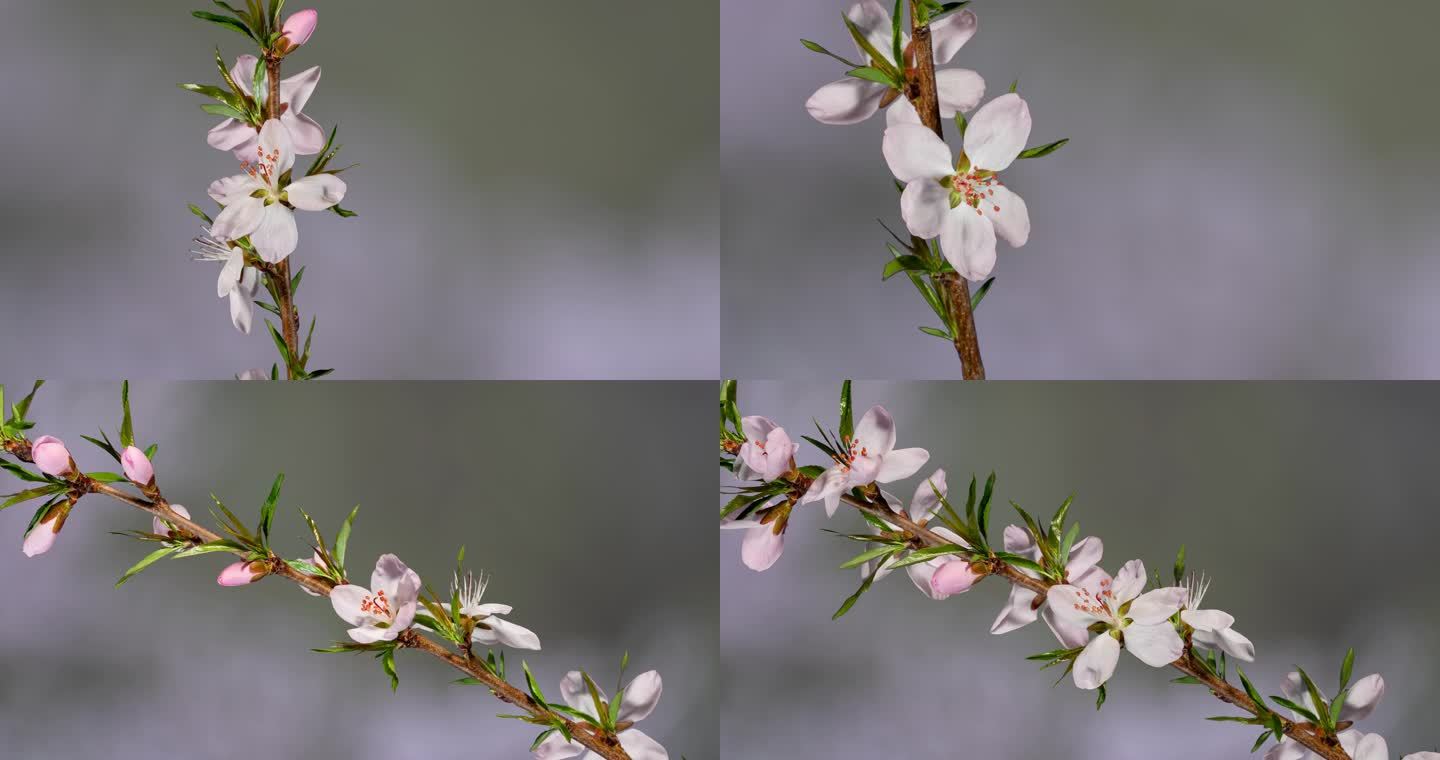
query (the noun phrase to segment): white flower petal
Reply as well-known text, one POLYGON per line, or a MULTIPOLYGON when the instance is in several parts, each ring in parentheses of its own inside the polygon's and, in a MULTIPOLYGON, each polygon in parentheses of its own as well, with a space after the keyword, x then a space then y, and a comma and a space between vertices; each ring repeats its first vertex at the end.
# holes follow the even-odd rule
POLYGON ((774 524, 757 526, 747 532, 742 542, 741 558, 744 565, 754 571, 762 572, 773 566, 783 553, 784 545, 784 533, 776 533, 774 524))
POLYGON ((1074 662, 1073 678, 1077 687, 1088 690, 1097 688, 1109 680, 1117 667, 1121 644, 1112 636, 1107 633, 1097 636, 1087 645, 1074 662))
POLYGON ((1126 563, 1113 579, 1112 590, 1116 606, 1135 599, 1144 589, 1146 582, 1145 568, 1142 561, 1137 559, 1126 563))
POLYGON ((323 211, 343 201, 347 188, 346 183, 337 176, 322 173, 295 181, 286 188, 286 196, 289 202, 298 209, 310 211, 323 211))
POLYGON ((887 483, 908 478, 920 470, 928 460, 930 455, 927 450, 920 448, 910 448, 906 449, 894 450, 884 456, 874 477, 875 482, 887 483))
POLYGON ((370 594, 370 590, 351 584, 337 585, 331 592, 330 599, 333 608, 336 614, 352 626, 360 626, 374 621, 374 618, 367 613, 361 611, 361 605, 370 594))
POLYGON ((1054 608, 1048 601, 1040 608, 1040 616, 1057 640, 1066 648, 1074 648, 1084 646, 1090 639, 1090 633, 1087 625, 1083 624, 1072 617, 1063 619, 1057 616, 1054 608))
POLYGON ((267 206, 263 206, 259 221, 254 230, 250 232, 251 241, 262 260, 271 263, 278 263, 290 255, 298 246, 298 231, 293 212, 281 204, 273 203, 267 206))
POLYGON ((1089 611, 1089 603, 1078 587, 1071 585, 1055 585, 1047 592, 1046 605, 1059 624, 1083 628, 1102 619, 1089 611))
POLYGON ((248 294, 237 288, 229 293, 229 308, 233 326, 240 332, 247 335, 251 332, 253 317, 253 302, 248 294))
POLYGON ((632 760, 668 760, 668 753, 661 745, 652 738, 637 729, 630 729, 620 733, 618 737, 622 746, 632 760))
MULTIPOLYGON (((479 618, 487 617, 491 615, 503 615, 510 614, 513 610, 512 606, 499 603, 487 603, 477 605, 462 607, 462 613, 469 616, 479 618)), ((445 609, 449 609, 449 604, 441 604, 445 609)))
POLYGON ((991 634, 1002 634, 1019 629, 1035 621, 1038 615, 1038 611, 1033 605, 1036 594, 1020 585, 1012 585, 1006 604, 992 624, 991 634))
POLYGON ((1001 171, 1009 167, 1024 148, 1030 134, 1032 123, 1028 105, 1017 93, 1007 93, 991 101, 982 107, 971 117, 965 136, 965 152, 975 167, 992 171, 1001 171))
POLYGON ((887 128, 882 141, 882 150, 888 165, 894 176, 903 183, 924 179, 935 180, 954 174, 951 151, 942 139, 923 125, 901 123, 887 128))
POLYGON ((315 120, 303 114, 291 111, 287 111, 280 116, 280 121, 291 134, 294 152, 298 155, 308 155, 315 154, 324 148, 327 140, 325 131, 315 120))
POLYGON ((1137 624, 1150 625, 1164 622, 1177 613, 1185 603, 1187 593, 1185 589, 1180 587, 1166 587, 1147 592, 1134 599, 1126 615, 1137 624))
POLYGON ((1184 651, 1184 644, 1172 625, 1168 622, 1152 625, 1133 624, 1124 629, 1125 648, 1144 663, 1153 667, 1163 667, 1180 658, 1184 651))
MULTIPOLYGON (((893 23, 890 10, 876 0, 860 0, 848 10, 846 15, 858 28, 864 38, 889 62, 893 64, 893 23)), ((902 48, 908 41, 908 35, 902 37, 902 48)), ((857 50, 864 56, 865 52, 857 46, 857 50)))
POLYGON ((947 64, 974 35, 978 28, 978 20, 973 11, 967 9, 952 14, 931 25, 933 57, 937 65, 947 64))
POLYGON ((945 496, 948 491, 945 470, 937 469, 930 477, 921 482, 917 488, 908 510, 912 519, 916 521, 928 520, 940 507, 941 503, 940 498, 945 496))
POLYGON ((248 196, 235 199, 216 216, 210 234, 216 239, 222 241, 232 241, 252 234, 262 223, 266 207, 261 199, 248 196))
POLYGON ((1341 709, 1339 719, 1353 721, 1361 720, 1369 716, 1384 696, 1386 686, 1383 678, 1378 674, 1372 674, 1361 679, 1353 684, 1341 709))
POLYGON ((812 483, 810 487, 799 502, 803 504, 824 499, 827 516, 833 516, 838 506, 840 497, 844 490, 848 475, 837 466, 828 469, 812 483))
POLYGON ((1388 746, 1384 737, 1377 733, 1372 733, 1364 736, 1358 743, 1352 754, 1353 760, 1390 760, 1388 752, 1388 746))
POLYGON ((1218 631, 1230 628, 1235 622, 1234 617, 1220 610, 1196 610, 1186 609, 1181 614, 1181 620, 1197 630, 1204 631, 1218 631))
POLYGON ((228 295, 240 285, 244 268, 244 258, 243 251, 237 247, 232 247, 228 258, 222 268, 217 281, 217 297, 224 297, 228 295))
POLYGON ((1098 564, 1103 556, 1103 541, 1097 537, 1086 537, 1076 542, 1071 548, 1066 568, 1067 574, 1072 582, 1098 564))
POLYGON ((314 66, 280 81, 280 98, 282 103, 288 105, 287 112, 303 112, 321 77, 321 67, 314 66))
POLYGON ((940 116, 944 119, 954 119, 958 113, 969 111, 977 106, 983 98, 985 90, 985 81, 978 73, 968 69, 945 69, 936 72, 936 82, 940 116))
MULTIPOLYGON (((578 710, 592 717, 598 717, 594 699, 590 694, 581 671, 569 671, 560 684, 561 695, 565 702, 573 709, 578 710)), ((605 699, 603 692, 600 699, 605 699)))
POLYGON ((621 706, 618 716, 619 721, 637 722, 643 720, 651 714, 659 703, 663 689, 663 682, 657 671, 651 670, 636 676, 625 688, 621 706))
POLYGON ((932 178, 923 178, 908 182, 901 196, 901 206, 902 218, 911 234, 924 239, 931 239, 940 235, 944 222, 951 212, 950 201, 951 189, 932 178))
POLYGON ((764 416, 746 416, 741 419, 741 430, 749 441, 765 441, 770 433, 778 427, 774 421, 764 416))
POLYGON ((556 731, 550 735, 533 751, 534 760, 569 760, 585 754, 588 750, 578 742, 568 741, 556 731))
MULTIPOLYGON (((245 95, 253 96, 252 84, 258 63, 258 59, 255 55, 245 54, 237 57, 236 61, 230 69, 230 74, 245 95)), ((265 76, 262 72, 262 86, 264 86, 265 76)))
POLYGON ((993 224, 978 211, 966 205, 962 205, 947 214, 940 236, 942 253, 961 276, 972 282, 983 281, 993 270, 996 259, 996 236, 993 224))
POLYGON ((272 177, 276 180, 286 172, 292 169, 294 162, 293 142, 288 131, 278 119, 271 119, 262 126, 259 137, 259 143, 267 158, 271 155, 275 155, 272 177))
POLYGON ((1030 219, 1027 205, 1020 196, 1001 184, 990 187, 991 195, 981 200, 980 211, 994 224, 997 234, 1013 247, 1022 247, 1027 243, 1030 232, 1030 219))
POLYGON ((478 627, 472 634, 472 639, 487 646, 500 645, 515 649, 540 650, 541 644, 537 634, 524 627, 495 616, 485 618, 482 624, 489 627, 489 631, 478 627))
POLYGON ((1217 647, 1230 656, 1246 662, 1254 662, 1255 648, 1253 644, 1248 638, 1237 632, 1232 628, 1227 628, 1215 633, 1217 647))
POLYGON ((887 128, 902 124, 921 125, 922 123, 916 110, 906 97, 897 98, 886 110, 886 118, 887 128))
POLYGON ((219 179, 211 183, 206 192, 213 200, 222 205, 229 205, 264 188, 264 184, 247 174, 238 174, 219 179))
POLYGON ((884 456, 893 450, 896 438, 895 425, 893 418, 883 406, 874 405, 864 414, 854 429, 852 441, 867 452, 866 456, 884 456))
POLYGON ((849 125, 863 122, 875 114, 889 88, 882 84, 850 77, 821 86, 807 101, 805 106, 809 114, 819 122, 831 125, 849 125))
POLYGON ((233 152, 242 148, 249 142, 258 138, 256 130, 249 124, 233 119, 227 118, 207 132, 207 144, 216 149, 233 152))

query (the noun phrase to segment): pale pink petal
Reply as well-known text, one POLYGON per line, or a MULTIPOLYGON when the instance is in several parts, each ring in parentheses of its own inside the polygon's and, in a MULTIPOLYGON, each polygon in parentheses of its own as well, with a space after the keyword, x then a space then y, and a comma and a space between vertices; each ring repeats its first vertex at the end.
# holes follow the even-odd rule
POLYGON ((944 119, 954 119, 958 113, 967 112, 976 107, 983 98, 985 90, 985 81, 978 73, 968 69, 945 69, 936 72, 936 81, 940 116, 944 119))
MULTIPOLYGON (((235 152, 241 149, 251 141, 257 139, 257 133, 253 126, 237 120, 227 118, 207 132, 207 144, 216 149, 235 152)), ((253 156, 253 147, 250 152, 253 156)))
POLYGON ((318 122, 306 115, 292 111, 287 111, 280 116, 281 122, 291 134, 294 152, 298 155, 309 155, 318 153, 324 148, 327 141, 327 137, 325 131, 318 122))
POLYGON ((1032 123, 1028 105, 1017 93, 1007 93, 991 101, 979 109, 971 118, 964 138, 965 152, 974 167, 992 171, 1000 171, 1009 167, 1024 148, 1030 134, 1032 123))
POLYGON ((866 412, 855 426, 852 439, 857 448, 866 449, 866 456, 883 456, 891 452, 894 447, 896 437, 894 419, 883 406, 875 405, 866 412))
POLYGON ((1107 682, 1114 673, 1119 660, 1120 644, 1113 636, 1103 633, 1094 638, 1083 650, 1074 662, 1073 678, 1077 687, 1088 690, 1097 688, 1107 682))
POLYGON ((537 634, 527 628, 491 615, 483 621, 483 625, 488 626, 489 630, 477 627, 472 636, 473 640, 486 646, 500 645, 516 649, 531 650, 541 650, 541 644, 537 634))
POLYGON ((763 416, 746 416, 741 419, 741 430, 749 441, 764 441, 772 431, 780 427, 772 420, 763 416))
POLYGON ((875 114, 889 88, 882 84, 850 77, 820 87, 807 101, 805 106, 809 114, 819 122, 831 125, 849 125, 863 122, 875 114))
MULTIPOLYGON (((591 695, 580 671, 569 671, 560 684, 561 695, 564 700, 571 708, 582 712, 593 717, 598 717, 595 700, 591 695)), ((603 692, 600 699, 605 699, 603 692)))
POLYGON ((971 10, 966 9, 945 17, 931 25, 933 58, 938 66, 949 63, 963 46, 973 37, 978 28, 978 19, 971 10))
POLYGON ((278 119, 271 119, 262 126, 259 138, 260 147, 264 150, 268 163, 270 155, 274 155, 272 176, 277 179, 292 168, 294 163, 294 156, 293 143, 288 131, 278 119))
POLYGON ((1116 575, 1113 582, 1112 591, 1117 605, 1133 600, 1143 591, 1147 579, 1144 565, 1142 561, 1137 559, 1126 563, 1116 575))
POLYGON ((947 494, 948 490, 945 470, 937 469, 931 476, 920 483, 917 489, 909 507, 909 513, 912 519, 916 521, 928 520, 941 505, 941 498, 947 494))
POLYGON ((996 259, 996 235, 993 224, 976 210, 962 204, 947 215, 940 234, 941 248, 947 260, 961 276, 972 282, 984 281, 993 270, 996 259))
MULTIPOLYGON (((252 84, 258 61, 256 56, 248 54, 237 56, 236 61, 230 70, 231 77, 245 94, 253 96, 252 84)), ((264 76, 262 72, 262 86, 264 83, 264 76)))
POLYGON ((1255 655, 1255 646, 1248 638, 1237 632, 1232 628, 1226 628, 1215 633, 1216 646, 1230 656, 1248 662, 1253 662, 1255 655))
POLYGON ((647 735, 634 728, 619 733, 620 743, 632 760, 668 760, 668 754, 664 747, 647 735))
POLYGON ((553 732, 533 751, 533 759, 538 760, 568 760, 579 757, 588 751, 585 747, 577 742, 568 741, 558 732, 553 732))
POLYGON ((1022 247, 1027 243, 1030 232, 1030 219, 1027 205, 1020 196, 1002 185, 996 185, 990 188, 991 195, 980 200, 980 210, 994 225, 998 235, 1014 248, 1022 247))
POLYGON ((886 122, 887 128, 902 124, 921 125, 922 123, 915 108, 906 97, 898 97, 886 110, 886 122))
POLYGON ((225 241, 236 240, 251 234, 259 227, 264 216, 266 207, 261 199, 248 196, 244 196, 235 199, 215 217, 210 233, 216 240, 225 241))
POLYGON ((303 112, 321 77, 321 69, 318 65, 281 80, 280 90, 281 102, 288 105, 287 113, 303 112))
POLYGON ((744 535, 741 550, 741 558, 744 565, 754 571, 762 572, 773 566, 783 553, 784 545, 784 533, 775 533, 774 524, 754 527, 744 535))
POLYGON ((368 589, 351 584, 343 584, 333 588, 329 597, 333 608, 340 617, 352 626, 361 626, 373 622, 376 618, 361 610, 361 606, 370 593, 368 589))
POLYGON ((951 188, 932 178, 923 178, 908 182, 901 196, 901 206, 902 218, 911 234, 924 239, 931 239, 940 235, 944 222, 951 212, 950 199, 951 188))
POLYGON ((337 175, 322 173, 295 181, 286 188, 287 199, 296 208, 309 211, 319 211, 327 209, 342 201, 346 193, 347 185, 337 175))
POLYGON ((657 671, 651 670, 636 676, 625 688, 621 706, 618 716, 619 721, 639 722, 649 716, 654 710, 661 699, 663 688, 662 680, 657 671))
POLYGON ((892 174, 904 184, 922 179, 937 180, 954 174, 951 151, 942 139, 923 125, 901 123, 887 128, 882 141, 882 150, 892 174))
POLYGON ((1101 619, 1089 611, 1090 607, 1089 597, 1081 594, 1081 589, 1071 585, 1055 585, 1047 592, 1046 603, 1052 614, 1059 623, 1084 628, 1101 619))
POLYGON ((1086 537, 1076 542, 1071 548, 1066 567, 1067 575, 1072 582, 1095 566, 1101 561, 1103 554, 1103 542, 1097 537, 1086 537))
POLYGON ((1181 614, 1181 620, 1197 630, 1206 631, 1217 631, 1229 628, 1235 623, 1234 617, 1220 610, 1194 610, 1186 609, 1181 614))
POLYGON ((874 477, 875 482, 887 483, 908 478, 920 470, 928 460, 930 455, 924 448, 909 448, 892 451, 884 456, 874 477))
POLYGON ((258 190, 264 189, 264 185, 248 174, 240 174, 226 177, 215 181, 207 188, 207 193, 213 200, 222 205, 229 205, 252 194, 258 190))
POLYGON ((968 562, 959 559, 955 559, 945 563, 936 570, 930 581, 932 590, 937 594, 953 595, 963 593, 971 589, 983 576, 975 572, 968 562))
POLYGON ((1020 585, 1012 585, 1007 601, 992 625, 991 634, 1004 634, 1026 626, 1035 621, 1038 615, 1038 611, 1033 605, 1036 594, 1020 585))
POLYGON ((1372 674, 1361 679, 1353 684, 1350 691, 1347 695, 1339 716, 1340 720, 1358 721, 1368 717, 1383 698, 1386 687, 1384 680, 1379 674, 1372 674))
POLYGON ((33 557, 41 555, 52 549, 58 535, 54 529, 59 523, 58 519, 47 524, 43 523, 38 524, 25 535, 22 544, 22 551, 28 557, 33 557))
POLYGON ((1163 667, 1179 659, 1184 651, 1184 645, 1171 623, 1166 622, 1152 625, 1133 624, 1124 629, 1124 638, 1125 648, 1144 663, 1153 667, 1163 667))
MULTIPOLYGON (((278 263, 288 257, 298 246, 298 231, 293 212, 278 202, 262 207, 259 221, 254 230, 250 232, 252 242, 261 259, 270 263, 278 263)), ((217 217, 216 226, 221 222, 217 217)))
POLYGON ((1074 648, 1084 646, 1090 639, 1088 625, 1071 618, 1062 619, 1056 616, 1055 608, 1047 601, 1040 610, 1040 616, 1057 640, 1067 648, 1074 648))
POLYGON ((1133 600, 1126 616, 1138 624, 1146 625, 1157 624, 1167 620, 1178 612, 1185 603, 1187 596, 1186 589, 1179 587, 1164 587, 1144 593, 1133 600))
POLYGON ((1351 753, 1353 760, 1390 760, 1388 752, 1388 746, 1384 737, 1376 733, 1372 733, 1364 736, 1351 753))
MULTIPOLYGON (((889 9, 876 0, 860 0, 848 10, 846 15, 860 31, 862 36, 893 65, 893 28, 892 17, 889 9)), ((902 38, 902 47, 909 40, 907 36, 902 38)), ((857 46, 857 50, 864 56, 864 51, 857 46)))

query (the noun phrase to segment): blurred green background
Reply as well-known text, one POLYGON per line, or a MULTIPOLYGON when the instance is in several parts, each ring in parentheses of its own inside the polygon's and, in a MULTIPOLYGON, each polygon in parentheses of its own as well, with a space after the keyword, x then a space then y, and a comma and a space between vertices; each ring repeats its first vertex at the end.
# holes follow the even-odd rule
MULTIPOLYGON (((718 334, 717 107, 718 60, 715 5, 640 0, 525 2, 314 0, 285 6, 320 10, 319 31, 285 63, 287 75, 320 64, 324 75, 305 112, 327 128, 337 123, 349 188, 345 203, 359 218, 302 212, 296 264, 309 267, 299 299, 303 317, 319 314, 315 361, 350 379, 707 378, 715 375, 718 334)), ((78 378, 226 379, 251 366, 270 366, 275 351, 257 315, 258 335, 235 334, 224 302, 215 298, 216 266, 188 261, 199 221, 185 210, 188 202, 215 208, 204 194, 209 182, 238 170, 231 155, 206 146, 206 132, 219 120, 199 111, 204 99, 176 88, 176 82, 218 82, 213 59, 218 44, 228 62, 254 45, 239 34, 190 17, 192 8, 216 9, 206 0, 127 3, 59 0, 41 3, 6 2, 0 27, 0 147, 6 180, 0 190, 4 276, 0 278, 0 321, 45 328, 8 331, 0 339, 0 352, 47 376, 78 378)))
MULTIPOLYGON (((583 667, 612 690, 622 654, 630 652, 630 675, 658 668, 666 689, 658 710, 640 726, 679 759, 717 756, 717 571, 697 558, 713 556, 712 521, 697 511, 676 508, 708 498, 713 383, 345 384, 280 388, 255 384, 138 384, 131 389, 137 437, 160 445, 155 467, 167 497, 204 517, 212 491, 245 519, 254 519, 277 471, 287 475, 272 541, 291 557, 308 555, 298 505, 312 514, 331 537, 353 505, 361 505, 349 551, 352 578, 368 579, 377 555, 394 551, 444 594, 459 546, 467 546, 467 566, 494 574, 486 599, 515 607, 509 618, 539 633, 544 651, 509 653, 514 683, 525 658, 550 696, 567 669, 583 667)), ((0 730, 6 758, 237 758, 523 757, 538 728, 494 717, 508 708, 480 689, 452 686, 457 675, 424 656, 399 653, 400 690, 393 695, 378 664, 369 657, 310 653, 345 636, 346 626, 328 605, 277 579, 230 590, 214 584, 223 561, 210 556, 161 563, 115 591, 113 581, 148 549, 107 531, 149 528, 148 516, 94 495, 78 504, 52 552, 29 560, 19 550, 30 510, 22 506, 0 512, 0 573, 8 586, 0 642, 0 730)), ((86 470, 115 469, 112 460, 79 438, 103 426, 113 435, 120 421, 119 384, 45 386, 34 405, 35 435, 58 434, 86 470)), ((13 402, 29 383, 12 376, 7 387, 13 402)))
MULTIPOLYGON (((1440 390, 1429 384, 1303 384, 1012 383, 979 385, 859 383, 854 390, 857 419, 871 404, 883 403, 896 418, 899 446, 928 448, 932 459, 916 477, 886 487, 907 503, 921 479, 942 466, 960 497, 971 474, 998 473, 993 535, 1011 520, 1010 500, 1047 517, 1072 492, 1071 519, 1104 541, 1107 571, 1135 557, 1168 575, 1179 545, 1187 543, 1190 567, 1215 579, 1204 606, 1229 611, 1259 650, 1257 662, 1244 668, 1264 694, 1275 694, 1292 664, 1302 665, 1331 693, 1346 647, 1357 648, 1356 677, 1379 671, 1389 686, 1385 701, 1359 728, 1387 736, 1393 756, 1440 746, 1432 708, 1440 698, 1440 660, 1433 645, 1440 614, 1433 562, 1440 474, 1435 465, 1434 420, 1440 419, 1440 390)), ((784 557, 763 575, 741 566, 737 531, 720 533, 724 756, 746 758, 1002 757, 1203 760, 1244 757, 1258 731, 1203 719, 1233 712, 1198 687, 1169 685, 1170 672, 1153 670, 1124 653, 1103 711, 1096 713, 1093 693, 1081 693, 1056 670, 1039 671, 1023 657, 1055 647, 1042 622, 1000 637, 988 633, 1008 589, 991 578, 963 596, 936 603, 922 596, 902 573, 883 579, 838 623, 829 617, 860 583, 859 571, 836 569, 859 549, 819 529, 855 532, 864 524, 848 509, 827 523, 819 504, 802 509, 791 522, 784 557)), ((770 416, 798 436, 819 423, 834 428, 839 383, 740 383, 740 412, 770 416)), ((810 448, 799 455, 802 464, 823 462, 810 448)))

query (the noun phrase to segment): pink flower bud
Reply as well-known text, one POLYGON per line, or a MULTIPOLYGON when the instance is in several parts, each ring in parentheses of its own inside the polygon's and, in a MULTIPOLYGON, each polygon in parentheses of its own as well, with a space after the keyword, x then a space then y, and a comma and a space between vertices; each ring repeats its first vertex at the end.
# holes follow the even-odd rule
POLYGON ((46 436, 39 438, 32 446, 31 455, 34 462, 42 472, 53 477, 62 477, 72 472, 72 463, 71 456, 63 442, 52 436, 46 436))
POLYGON ((46 553, 52 548, 69 512, 71 506, 70 502, 63 502, 52 507, 30 531, 24 538, 22 550, 27 557, 33 557, 46 553))
POLYGON ((290 15, 285 21, 282 27, 282 33, 287 43, 287 51, 304 45, 308 41, 318 25, 318 12, 313 9, 305 9, 290 15))
POLYGON ((931 587, 936 593, 949 595, 962 593, 967 591, 975 585, 983 576, 975 572, 968 562, 961 560, 954 560, 944 564, 935 572, 931 579, 931 587))
POLYGON ((267 574, 265 563, 258 561, 251 562, 239 561, 224 568, 216 579, 219 585, 230 587, 242 586, 255 582, 267 574))
POLYGON ((135 446, 129 446, 122 452, 121 461, 124 473, 129 480, 140 486, 146 486, 152 483, 154 478, 153 467, 143 451, 135 446))

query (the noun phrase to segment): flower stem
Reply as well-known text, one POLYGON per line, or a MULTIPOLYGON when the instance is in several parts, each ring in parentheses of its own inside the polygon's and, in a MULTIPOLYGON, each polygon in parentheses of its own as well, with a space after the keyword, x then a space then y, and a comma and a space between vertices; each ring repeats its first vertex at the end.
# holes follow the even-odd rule
MULTIPOLYGON (((301 359, 301 347, 299 343, 299 319, 291 287, 290 261, 289 257, 263 270, 275 295, 276 305, 280 317, 282 337, 291 357, 297 362, 301 359)), ((266 120, 278 119, 281 114, 280 89, 281 57, 270 51, 265 51, 265 57, 268 91, 264 107, 266 120)), ((286 375, 288 380, 300 379, 292 368, 292 362, 286 362, 286 375)))
MULTIPOLYGON (((931 275, 931 282, 942 295, 950 316, 954 346, 962 366, 962 377, 967 380, 984 380, 986 376, 972 306, 968 282, 957 274, 931 275)), ((930 26, 920 8, 918 0, 911 0, 912 39, 911 45, 914 57, 914 70, 908 80, 907 95, 915 108, 922 123, 938 136, 943 137, 930 26)), ((918 251, 929 244, 917 238, 912 241, 918 251)))
MULTIPOLYGON (((484 683, 495 697, 550 725, 563 723, 574 740, 607 760, 632 760, 616 738, 599 731, 587 724, 571 720, 539 703, 480 664, 468 648, 455 652, 410 628, 397 639, 402 647, 427 653, 442 660, 463 673, 484 683)), ((66 478, 80 494, 100 494, 160 518, 172 525, 180 536, 197 543, 209 543, 224 540, 223 536, 175 512, 156 485, 144 496, 135 496, 110 484, 99 482, 77 472, 66 478)), ((333 587, 330 581, 295 570, 282 558, 272 552, 269 558, 269 574, 285 578, 321 596, 328 597, 333 587)), ((33 464, 30 441, 23 439, 4 442, 4 449, 21 461, 33 464)), ((243 551, 230 551, 239 556, 248 556, 243 551)))
MULTIPOLYGON (((1201 682, 1217 698, 1258 717, 1263 712, 1243 691, 1213 673, 1194 654, 1188 641, 1184 654, 1169 666, 1201 682)), ((912 520, 907 514, 846 493, 841 500, 862 512, 870 514, 896 526, 925 546, 941 546, 953 543, 912 520)), ((1286 735, 1326 760, 1351 760, 1349 756, 1332 737, 1326 736, 1310 724, 1293 721, 1278 715, 1286 735)), ((1014 585, 1022 586, 1038 595, 1037 602, 1045 597, 1053 582, 1032 577, 1007 564, 996 560, 991 563, 988 574, 1000 577, 1014 585)))

